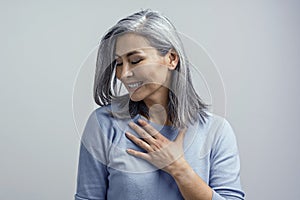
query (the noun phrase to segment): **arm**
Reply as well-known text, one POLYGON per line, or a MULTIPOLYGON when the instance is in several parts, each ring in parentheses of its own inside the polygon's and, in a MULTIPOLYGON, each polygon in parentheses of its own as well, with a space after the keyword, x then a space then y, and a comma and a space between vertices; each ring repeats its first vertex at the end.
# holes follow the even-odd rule
POLYGON ((107 148, 107 141, 103 135, 96 113, 97 112, 93 112, 90 116, 86 124, 81 140, 79 160, 77 179, 77 190, 75 196, 75 200, 87 200, 91 199, 96 200, 102 200, 106 199, 106 194, 108 181, 107 179, 108 173, 106 165, 106 157, 105 153, 107 148))
POLYGON ((205 183, 184 159, 185 158, 182 158, 176 161, 171 165, 168 173, 173 177, 184 199, 189 200, 211 200, 212 198, 213 192, 211 188, 205 183))
POLYGON ((236 156, 237 150, 234 134, 228 122, 224 124, 223 128, 219 130, 212 147, 211 164, 211 176, 209 186, 194 171, 184 158, 182 146, 185 131, 181 131, 173 142, 168 140, 155 130, 147 123, 139 121, 143 128, 144 129, 139 128, 137 125, 131 124, 131 126, 145 141, 137 138, 128 133, 127 132, 127 137, 140 146, 149 152, 147 153, 138 152, 133 150, 128 150, 128 153, 146 160, 170 174, 176 182, 180 190, 182 195, 185 199, 202 200, 206 200, 243 199, 244 193, 240 190, 239 177, 239 161, 236 156))
POLYGON ((212 144, 210 160, 211 160, 211 165, 210 173, 209 186, 202 180, 184 160, 177 164, 175 163, 170 173, 174 178, 183 196, 187 199, 201 199, 224 200, 230 200, 228 199, 237 200, 244 200, 244 193, 241 189, 240 178, 240 163, 237 145, 235 136, 233 131, 230 125, 227 121, 223 119, 221 128, 217 131, 216 136, 212 144))
POLYGON ((144 140, 138 138, 129 133, 125 133, 127 137, 139 146, 146 150, 148 153, 141 152, 130 149, 127 150, 128 153, 146 160, 154 165, 159 168, 170 174, 174 178, 181 193, 185 200, 211 200, 213 194, 212 190, 194 171, 184 158, 183 147, 183 141, 186 130, 181 130, 175 140, 171 141, 166 138, 157 131, 150 125, 147 122, 139 120, 139 122, 142 126, 142 128, 135 124, 130 123, 131 128, 135 130, 144 140))
POLYGON ((240 177, 240 162, 238 148, 235 135, 233 130, 231 126, 227 120, 223 119, 223 126, 219 132, 217 137, 212 147, 211 154, 210 185, 214 191, 213 196, 213 200, 217 200, 234 199, 243 200, 245 195, 241 188, 240 177))
POLYGON ((79 161, 77 180, 77 190, 75 196, 75 200, 87 200, 91 199, 96 200, 102 200, 106 199, 107 178, 108 174, 107 169, 106 171, 106 166, 93 157, 91 153, 87 150, 85 146, 81 143, 79 161))

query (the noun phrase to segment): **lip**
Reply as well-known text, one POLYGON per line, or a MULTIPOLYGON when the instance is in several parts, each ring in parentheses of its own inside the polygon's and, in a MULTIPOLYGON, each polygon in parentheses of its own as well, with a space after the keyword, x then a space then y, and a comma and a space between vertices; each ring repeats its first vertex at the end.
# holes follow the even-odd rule
POLYGON ((127 89, 131 91, 133 91, 137 89, 143 85, 143 81, 133 81, 131 82, 126 82, 125 84, 127 89))

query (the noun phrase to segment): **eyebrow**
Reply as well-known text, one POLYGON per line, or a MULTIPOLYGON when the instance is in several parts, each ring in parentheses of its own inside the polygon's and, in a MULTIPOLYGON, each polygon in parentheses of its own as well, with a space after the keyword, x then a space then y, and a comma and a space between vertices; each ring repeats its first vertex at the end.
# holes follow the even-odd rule
MULTIPOLYGON (((141 51, 135 50, 127 53, 126 52, 126 57, 128 57, 132 55, 142 53, 141 51)), ((122 56, 120 56, 116 54, 115 53, 116 56, 120 57, 122 56)))

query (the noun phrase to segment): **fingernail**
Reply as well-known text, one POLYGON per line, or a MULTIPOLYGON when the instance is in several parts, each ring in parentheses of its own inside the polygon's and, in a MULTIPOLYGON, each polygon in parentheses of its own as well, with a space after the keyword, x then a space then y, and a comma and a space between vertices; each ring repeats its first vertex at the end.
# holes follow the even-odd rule
POLYGON ((146 122, 144 120, 140 119, 138 119, 138 122, 141 124, 145 124, 146 122))
POLYGON ((126 149, 126 152, 130 154, 131 150, 132 149, 126 149))
POLYGON ((132 126, 135 124, 133 122, 129 122, 129 125, 132 126))

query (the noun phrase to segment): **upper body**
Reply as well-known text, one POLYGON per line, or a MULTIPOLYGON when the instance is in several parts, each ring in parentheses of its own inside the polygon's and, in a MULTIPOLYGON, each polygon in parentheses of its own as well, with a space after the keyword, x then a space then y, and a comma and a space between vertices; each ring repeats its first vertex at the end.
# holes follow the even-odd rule
MULTIPOLYGON (((141 200, 151 200, 156 199, 169 200, 183 199, 174 179, 167 173, 160 169, 158 169, 141 159, 128 155, 125 150, 130 148, 142 150, 125 137, 125 132, 130 129, 128 126, 128 120, 116 120, 109 114, 110 106, 97 109, 90 116, 87 122, 82 138, 78 174, 77 192, 75 198, 76 200, 91 199, 96 200, 109 199, 116 200, 120 199, 141 200)), ((239 156, 236 140, 233 130, 230 125, 225 119, 213 114, 209 113, 208 121, 203 125, 198 122, 189 128, 185 134, 184 143, 184 156, 193 169, 213 190, 213 200, 222 199, 243 199, 244 194, 241 189, 239 173, 240 173, 239 156)), ((162 126, 152 123, 152 125, 162 133, 166 137, 172 141, 176 138, 178 131, 170 126, 162 126)), ((132 121, 135 121, 142 116, 137 115, 132 121)))
POLYGON ((77 199, 107 199, 111 200, 126 199, 176 199, 197 200, 226 199, 243 199, 244 195, 240 188, 239 175, 239 160, 238 151, 234 134, 227 121, 207 112, 207 106, 200 98, 193 86, 190 71, 190 62, 185 54, 184 48, 175 28, 169 20, 160 13, 149 10, 144 10, 122 19, 105 34, 100 43, 97 58, 94 86, 94 98, 96 103, 102 107, 91 114, 83 134, 80 155, 78 177, 77 199), (128 92, 125 96, 120 92, 122 84, 128 92))

